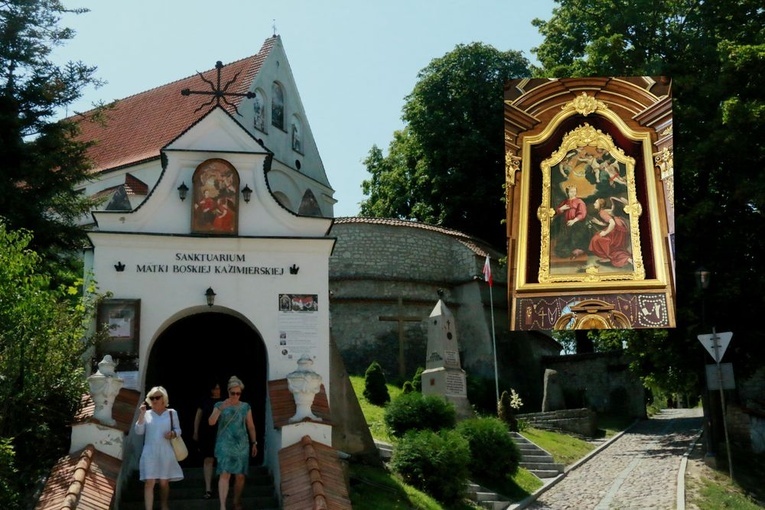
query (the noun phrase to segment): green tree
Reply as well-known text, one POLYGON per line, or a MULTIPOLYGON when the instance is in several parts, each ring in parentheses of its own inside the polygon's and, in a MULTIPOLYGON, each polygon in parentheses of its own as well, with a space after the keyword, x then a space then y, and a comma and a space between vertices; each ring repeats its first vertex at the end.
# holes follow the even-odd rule
POLYGON ((4 498, 0 503, 1 508, 14 508, 13 502, 20 496, 28 496, 35 483, 49 470, 55 460, 67 451, 70 423, 86 387, 83 355, 89 343, 84 340, 88 323, 93 315, 93 300, 80 298, 80 288, 72 287, 51 290, 50 278, 40 272, 40 257, 30 250, 31 233, 11 230, 0 220, 0 446, 2 450, 0 457, 0 496, 4 498))
POLYGON ((727 360, 736 362, 737 376, 744 376, 760 364, 765 352, 765 337, 757 319, 764 303, 761 290, 765 285, 765 275, 758 262, 765 258, 765 238, 761 236, 765 203, 765 144, 765 87, 765 11, 760 0, 721 0, 709 3, 684 0, 617 2, 610 0, 558 0, 551 19, 533 21, 545 39, 534 51, 543 67, 535 71, 542 76, 594 76, 665 75, 672 79, 674 103, 674 155, 677 264, 675 269, 678 305, 676 330, 629 333, 628 348, 637 358, 636 365, 647 381, 666 386, 684 387, 696 379, 705 359, 695 335, 716 329, 735 332, 727 360), (713 272, 712 286, 703 293, 695 287, 694 272, 701 264, 713 272))
POLYGON ((363 396, 373 405, 383 406, 390 401, 390 397, 387 386, 387 382, 381 365, 376 360, 370 364, 365 373, 363 396))
POLYGON ((60 18, 66 13, 81 13, 85 10, 67 10, 59 0, 7 0, 0 3, 0 156, 3 178, 0 182, 0 216, 6 219, 10 229, 24 228, 35 232, 31 247, 55 265, 62 261, 61 257, 81 248, 85 234, 77 225, 79 219, 90 210, 92 203, 75 189, 76 185, 87 180, 89 165, 86 155, 88 144, 76 141, 77 125, 69 120, 52 121, 60 108, 78 99, 84 86, 100 84, 94 77, 95 68, 79 62, 70 62, 63 66, 56 66, 50 58, 53 49, 75 36, 72 30, 59 27, 60 18))
POLYGON ((370 197, 361 203, 361 214, 367 216, 411 219, 461 230, 499 246, 505 246, 503 189, 504 181, 503 109, 502 100, 504 84, 508 79, 529 76, 529 63, 519 52, 498 50, 481 42, 457 46, 443 57, 435 59, 418 74, 418 83, 405 100, 402 119, 407 123, 404 129, 395 133, 386 157, 377 146, 373 147, 364 163, 372 177, 361 184, 364 194, 370 197))

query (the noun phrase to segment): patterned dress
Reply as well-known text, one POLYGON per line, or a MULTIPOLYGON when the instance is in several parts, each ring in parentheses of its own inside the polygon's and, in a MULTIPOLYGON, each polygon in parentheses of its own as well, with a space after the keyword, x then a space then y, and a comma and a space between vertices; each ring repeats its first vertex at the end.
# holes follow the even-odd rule
POLYGON ((238 405, 221 409, 223 402, 215 403, 215 408, 219 409, 221 413, 217 424, 218 428, 215 450, 217 465, 216 473, 248 474, 250 451, 249 437, 246 427, 246 417, 251 408, 249 404, 241 401, 238 405))
POLYGON ((144 442, 139 464, 140 480, 155 479, 178 481, 184 479, 183 471, 176 459, 170 441, 163 436, 171 430, 170 412, 174 413, 173 420, 176 432, 180 437, 181 433, 178 417, 174 410, 167 409, 160 415, 150 409, 145 414, 143 424, 135 423, 135 432, 139 435, 145 435, 144 442))

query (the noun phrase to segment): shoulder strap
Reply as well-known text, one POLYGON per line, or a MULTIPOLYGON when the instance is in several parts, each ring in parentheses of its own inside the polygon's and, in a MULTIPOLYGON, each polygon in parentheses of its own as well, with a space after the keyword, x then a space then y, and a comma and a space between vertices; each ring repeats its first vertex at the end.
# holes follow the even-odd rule
POLYGON ((170 408, 168 408, 169 414, 170 412, 171 426, 171 431, 174 431, 174 423, 173 418, 174 410, 170 408))

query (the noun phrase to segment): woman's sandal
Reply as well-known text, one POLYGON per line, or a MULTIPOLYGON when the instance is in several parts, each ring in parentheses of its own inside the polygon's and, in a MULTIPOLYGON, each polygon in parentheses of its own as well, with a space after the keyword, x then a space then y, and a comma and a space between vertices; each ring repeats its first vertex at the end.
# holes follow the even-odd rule
POLYGON ((211 491, 206 491, 203 496, 203 499, 210 500, 208 499, 212 499, 213 495, 211 491))

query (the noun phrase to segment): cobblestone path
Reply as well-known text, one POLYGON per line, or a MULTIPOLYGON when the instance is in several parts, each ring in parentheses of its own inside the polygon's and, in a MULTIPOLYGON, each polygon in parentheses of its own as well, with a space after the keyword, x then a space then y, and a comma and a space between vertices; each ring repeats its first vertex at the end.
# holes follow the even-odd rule
POLYGON ((702 409, 668 409, 650 419, 640 422, 588 461, 569 472, 567 476, 539 496, 537 500, 526 508, 537 510, 646 510, 651 509, 668 510, 675 509, 679 467, 683 456, 702 428, 702 409))

